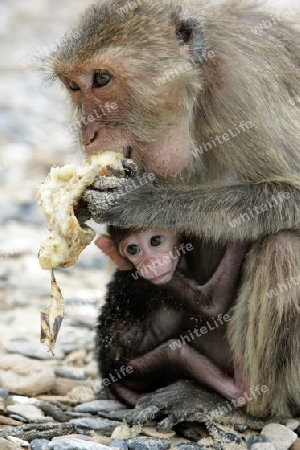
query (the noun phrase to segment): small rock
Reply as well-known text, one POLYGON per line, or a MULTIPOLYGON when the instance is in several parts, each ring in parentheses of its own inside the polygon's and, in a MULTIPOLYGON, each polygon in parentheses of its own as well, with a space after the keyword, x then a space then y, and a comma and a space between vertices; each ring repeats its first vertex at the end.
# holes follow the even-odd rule
POLYGON ((65 359, 66 364, 70 364, 76 367, 85 367, 86 359, 87 355, 87 351, 84 349, 79 349, 68 354, 66 358, 65 359))
POLYGON ((142 429, 142 433, 146 435, 147 436, 162 439, 170 439, 170 438, 175 436, 176 434, 177 433, 173 430, 172 430, 168 432, 158 432, 155 427, 145 426, 142 429))
POLYGON ((55 369, 55 373, 58 377, 69 378, 75 380, 86 380, 87 377, 86 376, 83 370, 84 369, 72 368, 65 368, 61 367, 55 369))
POLYGON ((65 439, 58 439, 50 442, 49 446, 49 450, 111 450, 111 448, 104 445, 89 441, 85 441, 81 439, 75 438, 69 438, 65 439))
POLYGON ((288 419, 286 425, 286 427, 293 431, 294 431, 299 427, 300 423, 298 420, 294 419, 288 419))
POLYGON ((63 412, 61 408, 60 409, 57 405, 46 403, 45 404, 41 404, 37 407, 40 409, 41 409, 44 414, 51 417, 58 422, 67 422, 68 420, 67 415, 63 412))
POLYGON ((82 417, 84 418, 72 419, 68 422, 80 428, 87 429, 99 430, 102 432, 106 435, 110 436, 114 429, 118 426, 119 426, 119 422, 107 421, 98 418, 94 418, 82 417))
POLYGON ((13 436, 8 436, 7 439, 12 442, 18 445, 23 448, 25 447, 28 448, 29 446, 29 442, 21 439, 17 437, 13 436))
POLYGON ((50 421, 49 420, 49 418, 46 418, 43 412, 38 408, 33 405, 10 405, 6 407, 9 413, 17 414, 22 417, 24 417, 27 421, 41 423, 50 421))
MULTIPOLYGON (((10 353, 14 353, 33 358, 40 360, 53 360, 53 356, 48 350, 46 346, 38 342, 33 342, 25 338, 16 338, 12 339, 5 343, 5 350, 10 353)), ((55 359, 63 359, 65 355, 63 351, 59 348, 59 344, 55 348, 55 359)))
POLYGON ((175 449, 182 450, 203 450, 206 448, 198 444, 190 442, 187 443, 182 443, 175 446, 175 449))
POLYGON ((269 442, 268 438, 262 434, 252 434, 247 441, 247 448, 249 449, 256 443, 262 443, 269 442))
POLYGON ((86 413, 86 412, 94 414, 98 413, 98 411, 102 411, 109 412, 116 411, 120 409, 124 409, 124 405, 118 401, 114 400, 95 400, 90 402, 89 402, 79 405, 75 408, 75 412, 82 412, 86 413))
POLYGON ((109 447, 113 447, 119 450, 128 450, 128 446, 125 440, 114 440, 109 443, 109 447))
POLYGON ((17 414, 10 414, 9 417, 13 420, 18 421, 22 423, 26 423, 26 424, 28 423, 27 419, 24 418, 17 414))
POLYGON ((0 450, 20 450, 21 448, 18 444, 11 442, 8 440, 0 437, 0 450))
POLYGON ((27 396, 15 395, 11 395, 13 396, 9 396, 8 401, 9 399, 9 403, 16 404, 29 404, 36 405, 38 402, 39 401, 35 398, 31 398, 27 396))
POLYGON ((276 450, 285 450, 289 449, 291 445, 297 440, 298 435, 286 427, 280 424, 268 424, 263 428, 262 433, 268 438, 270 442, 274 444, 276 450))
POLYGON ((21 425, 22 423, 21 421, 15 420, 12 418, 0 415, 0 425, 4 425, 15 426, 21 425))
POLYGON ((8 397, 9 393, 8 389, 4 388, 0 388, 0 398, 4 399, 5 401, 8 397))
POLYGON ((249 427, 246 425, 235 424, 234 426, 234 430, 240 433, 243 433, 247 431, 249 427))
POLYGON ((129 450, 166 450, 170 448, 171 444, 168 442, 160 440, 161 439, 142 437, 136 437, 138 438, 130 439, 127 443, 129 450))
POLYGON ((290 449, 291 450, 300 450, 300 439, 298 438, 293 444, 290 449))
POLYGON ((95 336, 95 332, 90 330, 74 327, 65 327, 60 334, 60 344, 61 348, 65 353, 69 353, 80 349, 93 350, 94 348, 95 336))
POLYGON ((48 450, 49 448, 50 441, 49 441, 45 439, 36 439, 32 441, 30 447, 31 450, 48 450))
POLYGON ((272 443, 268 442, 262 442, 260 443, 256 443, 251 446, 251 450, 276 450, 274 445, 272 443))
POLYGON ((20 355, 6 355, 1 357, 0 358, 0 384, 5 387, 10 391, 22 395, 34 396, 41 393, 46 392, 51 390, 54 384, 55 378, 54 371, 50 367, 46 367, 42 362, 30 360, 30 359, 20 355))
POLYGON ((107 413, 107 412, 100 411, 98 412, 98 416, 112 420, 117 420, 122 421, 126 420, 131 413, 133 411, 130 409, 119 409, 119 410, 107 413))
POLYGON ((134 426, 130 428, 130 427, 126 425, 122 425, 117 427, 116 427, 111 436, 112 439, 119 440, 126 440, 137 437, 141 432, 142 428, 140 425, 134 425, 134 426))
POLYGON ((57 395, 62 395, 62 396, 70 394, 75 388, 76 388, 84 390, 86 387, 90 390, 93 397, 91 398, 94 398, 94 392, 92 388, 92 382, 85 380, 77 380, 66 378, 60 377, 56 377, 55 382, 51 391, 57 395))

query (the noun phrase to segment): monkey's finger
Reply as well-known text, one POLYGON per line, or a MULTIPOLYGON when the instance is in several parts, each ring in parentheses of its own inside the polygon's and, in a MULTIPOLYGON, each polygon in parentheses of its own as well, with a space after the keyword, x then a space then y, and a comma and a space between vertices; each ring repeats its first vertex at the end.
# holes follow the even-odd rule
POLYGON ((161 432, 165 432, 169 431, 176 425, 180 422, 184 420, 183 418, 178 418, 174 415, 173 414, 169 414, 166 418, 159 422, 156 427, 157 431, 161 432))
POLYGON ((103 176, 97 176, 93 184, 93 187, 98 190, 105 191, 119 188, 124 184, 125 180, 124 178, 120 178, 113 176, 109 177, 103 176))
POLYGON ((156 417, 160 412, 160 408, 154 405, 150 405, 145 408, 143 408, 139 409, 138 407, 134 410, 133 410, 128 419, 128 423, 131 425, 138 424, 144 424, 156 418, 156 417))
POLYGON ((132 178, 137 176, 138 174, 138 167, 136 163, 133 160, 126 158, 121 161, 126 176, 132 178))

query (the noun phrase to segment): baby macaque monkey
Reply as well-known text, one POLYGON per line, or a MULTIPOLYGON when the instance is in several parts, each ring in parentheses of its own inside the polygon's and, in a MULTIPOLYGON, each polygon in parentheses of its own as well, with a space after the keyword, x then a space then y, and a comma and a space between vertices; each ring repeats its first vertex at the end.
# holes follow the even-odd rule
POLYGON ((202 285, 186 276, 189 271, 189 253, 193 253, 193 247, 173 232, 160 229, 140 230, 130 230, 109 226, 109 236, 101 236, 95 244, 110 257, 122 270, 117 271, 114 278, 109 284, 106 302, 99 317, 98 334, 98 355, 101 372, 104 378, 126 364, 133 372, 124 378, 113 383, 110 387, 124 400, 130 404, 135 404, 142 394, 167 384, 171 377, 174 381, 183 377, 208 385, 229 398, 235 398, 237 392, 243 391, 244 386, 235 386, 234 380, 229 391, 223 390, 221 380, 227 383, 233 370, 226 333, 229 318, 228 311, 232 303, 233 293, 236 289, 237 271, 246 252, 245 245, 228 245, 220 264, 208 282, 202 285), (200 330, 209 326, 209 338, 201 335, 200 330), (222 369, 216 366, 217 357, 222 354, 222 369), (165 372, 164 367, 167 360, 169 364, 168 379, 164 376, 165 372), (182 342, 183 336, 187 336, 187 342, 182 342))

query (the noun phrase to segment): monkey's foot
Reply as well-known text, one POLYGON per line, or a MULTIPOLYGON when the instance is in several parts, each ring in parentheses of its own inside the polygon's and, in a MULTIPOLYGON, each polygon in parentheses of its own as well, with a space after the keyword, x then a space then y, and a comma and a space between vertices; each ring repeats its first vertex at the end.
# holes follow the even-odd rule
POLYGON ((183 380, 166 387, 159 389, 153 393, 148 394, 144 396, 138 401, 136 406, 131 415, 130 424, 143 424, 154 419, 160 419, 164 416, 167 416, 158 423, 157 430, 162 431, 170 430, 174 426, 179 423, 186 420, 191 421, 195 420, 204 421, 208 420, 209 414, 223 398, 217 394, 206 391, 190 381, 183 380))
POLYGON ((266 424, 265 419, 255 418, 248 415, 240 408, 236 408, 233 403, 218 394, 196 385, 193 381, 183 380, 143 396, 138 402, 135 408, 127 420, 130 425, 137 424, 144 424, 155 419, 159 421, 156 429, 161 432, 170 430, 177 424, 184 421, 189 422, 205 422, 206 424, 215 423, 231 425, 238 424, 247 425, 256 429, 260 429, 266 424))

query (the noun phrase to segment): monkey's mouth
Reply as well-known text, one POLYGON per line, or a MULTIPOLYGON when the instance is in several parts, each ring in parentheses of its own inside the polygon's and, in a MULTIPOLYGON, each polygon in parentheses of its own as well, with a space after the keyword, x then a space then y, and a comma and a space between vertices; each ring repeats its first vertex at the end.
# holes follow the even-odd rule
POLYGON ((132 151, 132 147, 130 146, 128 146, 123 149, 124 158, 126 158, 131 159, 132 151))
POLYGON ((149 279, 150 282, 156 284, 162 284, 166 283, 170 281, 172 277, 172 270, 168 272, 157 277, 149 279))

